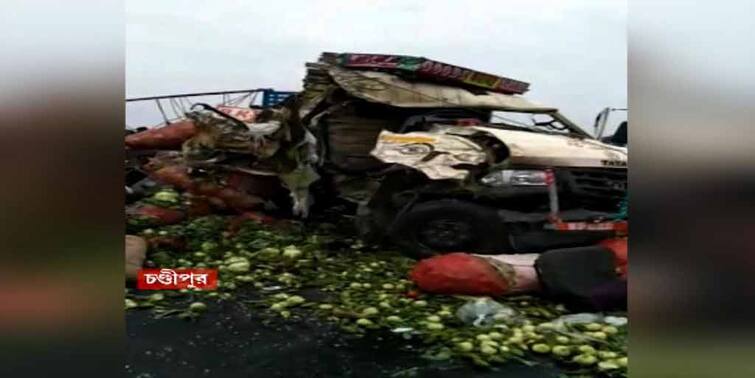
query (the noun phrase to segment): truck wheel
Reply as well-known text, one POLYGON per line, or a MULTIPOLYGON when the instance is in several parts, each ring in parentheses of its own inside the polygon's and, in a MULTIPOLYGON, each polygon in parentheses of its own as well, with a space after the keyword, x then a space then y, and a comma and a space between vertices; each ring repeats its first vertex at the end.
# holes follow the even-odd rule
POLYGON ((402 249, 406 255, 417 258, 424 258, 439 254, 455 252, 486 253, 503 253, 511 250, 507 234, 503 223, 497 216, 493 209, 473 203, 459 200, 438 200, 421 203, 412 207, 409 211, 397 218, 389 231, 389 238, 402 249))

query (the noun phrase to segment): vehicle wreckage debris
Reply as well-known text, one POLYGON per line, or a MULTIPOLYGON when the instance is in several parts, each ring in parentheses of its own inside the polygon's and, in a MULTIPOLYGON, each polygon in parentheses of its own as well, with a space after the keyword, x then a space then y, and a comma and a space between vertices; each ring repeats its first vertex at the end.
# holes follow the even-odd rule
POLYGON ((557 109, 531 102, 517 95, 526 92, 530 84, 418 57, 386 55, 324 53, 317 62, 308 63, 302 91, 267 109, 245 109, 196 103, 181 121, 126 136, 126 178, 127 277, 132 280, 137 268, 209 268, 218 270, 218 290, 141 291, 126 288, 125 310, 150 310, 156 318, 174 316, 190 320, 216 310, 220 301, 233 301, 270 316, 290 320, 317 317, 361 338, 390 333, 406 340, 430 360, 460 359, 487 367, 513 360, 529 364, 555 360, 570 374, 627 376, 627 327, 625 306, 627 263, 627 148, 603 144, 564 117, 557 109), (532 117, 531 125, 506 119, 494 124, 494 111, 519 113, 532 117), (339 200, 350 204, 348 213, 332 208, 339 200), (535 122, 535 114, 549 119, 535 122), (419 262, 406 256, 428 258, 419 262))

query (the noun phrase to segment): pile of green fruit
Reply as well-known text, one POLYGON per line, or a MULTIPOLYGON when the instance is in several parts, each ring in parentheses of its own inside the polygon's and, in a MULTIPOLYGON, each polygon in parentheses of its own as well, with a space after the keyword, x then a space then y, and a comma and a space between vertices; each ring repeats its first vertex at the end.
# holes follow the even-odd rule
POLYGON ((154 236, 181 238, 186 246, 184 251, 157 249, 149 252, 147 265, 151 267, 187 268, 191 267, 218 268, 220 285, 216 291, 142 292, 126 289, 126 309, 151 308, 157 316, 175 315, 191 319, 210 309, 204 302, 233 300, 238 290, 255 293, 258 299, 247 303, 285 319, 315 315, 337 324, 345 331, 358 335, 391 332, 420 343, 425 357, 437 360, 455 358, 467 359, 475 364, 489 366, 515 360, 529 364, 554 360, 574 374, 626 376, 627 326, 616 326, 600 322, 566 324, 555 320, 568 312, 563 306, 531 296, 494 298, 500 303, 513 309, 517 315, 502 318, 483 328, 462 322, 455 314, 458 309, 473 298, 422 294, 406 276, 415 261, 393 251, 384 251, 337 232, 341 227, 327 223, 303 225, 291 222, 269 225, 248 221, 232 234, 228 230, 226 217, 209 216, 170 226, 141 230, 140 235, 148 238, 154 236))

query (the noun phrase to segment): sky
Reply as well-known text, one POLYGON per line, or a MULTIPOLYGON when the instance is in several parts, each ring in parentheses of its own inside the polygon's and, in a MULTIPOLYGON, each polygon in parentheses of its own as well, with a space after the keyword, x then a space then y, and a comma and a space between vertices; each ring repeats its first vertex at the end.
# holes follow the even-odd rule
MULTIPOLYGON (((284 0, 270 1, 128 0, 126 6, 126 97, 267 87, 283 90, 300 90, 306 62, 316 60, 322 51, 405 54, 424 57, 529 82, 531 86, 525 97, 540 103, 555 107, 586 130, 591 131, 595 116, 603 107, 627 107, 627 45, 626 4, 624 0, 478 0, 474 1, 452 0, 417 1, 413 0, 284 0)), ((127 125, 131 127, 158 123, 161 119, 154 104, 127 104, 127 125)))

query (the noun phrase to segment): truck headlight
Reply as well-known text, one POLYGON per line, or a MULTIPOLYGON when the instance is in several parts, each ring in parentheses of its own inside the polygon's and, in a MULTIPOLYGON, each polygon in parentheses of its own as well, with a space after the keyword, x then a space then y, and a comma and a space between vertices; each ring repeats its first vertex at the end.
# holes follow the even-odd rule
POLYGON ((482 184, 493 187, 510 186, 547 186, 546 172, 541 170, 503 170, 493 172, 481 178, 482 184))

